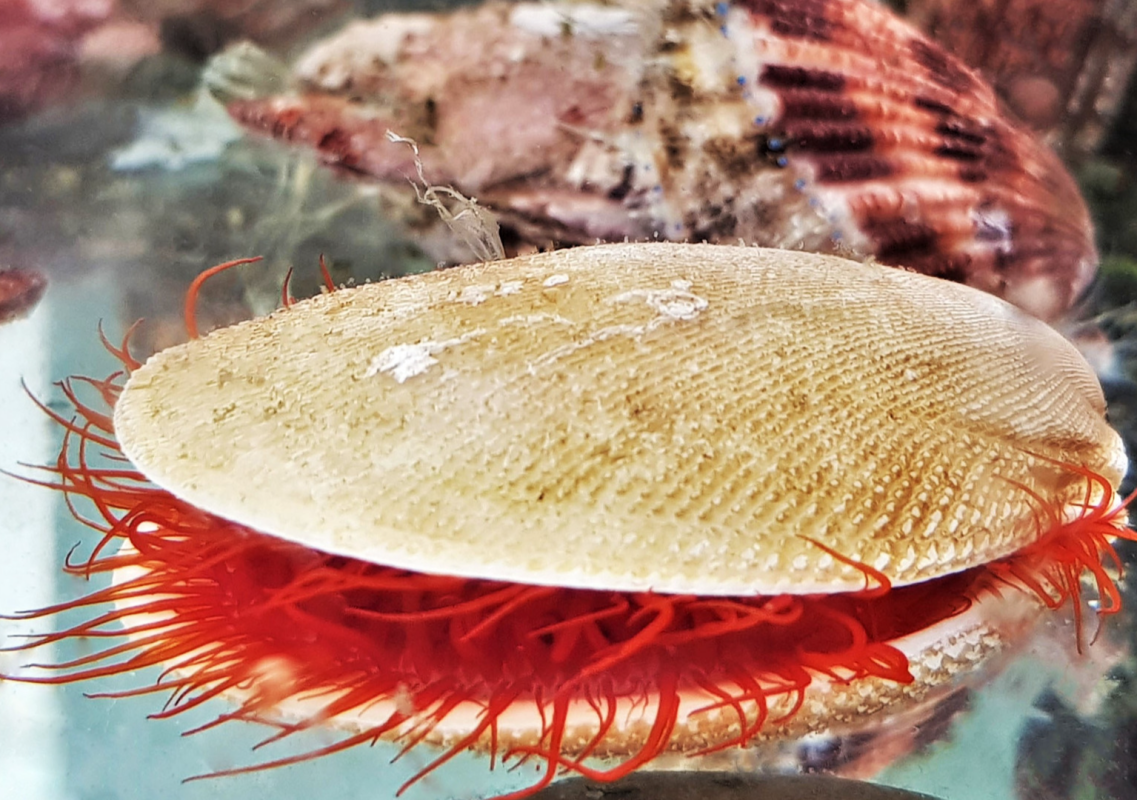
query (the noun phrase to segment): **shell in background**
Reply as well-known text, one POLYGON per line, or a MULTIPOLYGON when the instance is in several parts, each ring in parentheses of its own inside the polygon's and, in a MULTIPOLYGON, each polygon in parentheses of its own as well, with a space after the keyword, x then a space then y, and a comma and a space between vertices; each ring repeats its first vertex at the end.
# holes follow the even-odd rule
POLYGON ((1020 118, 1029 123, 1069 159, 1080 160, 1094 152, 1109 135, 1112 123, 1124 112, 1125 99, 1137 59, 1137 3, 1132 0, 979 0, 963 3, 952 0, 909 0, 906 4, 906 17, 986 77, 1020 118))
POLYGON ((487 5, 446 15, 390 15, 355 23, 312 48, 295 63, 291 89, 256 92, 256 78, 232 52, 214 64, 210 80, 237 120, 281 139, 316 147, 328 162, 399 185, 414 174, 410 148, 386 140, 389 129, 420 142, 428 181, 450 183, 496 211, 515 246, 655 238, 753 244, 869 257, 980 287, 1050 321, 1064 313, 1091 279, 1097 262, 1088 214, 1074 183, 1053 154, 1035 137, 1002 114, 990 88, 971 71, 903 21, 870 0, 749 0, 733 3, 627 0, 619 4, 487 5))
POLYGON ((1077 469, 1089 469, 1116 485, 1126 468, 1122 443, 1105 421, 1101 389, 1077 351, 1049 326, 982 292, 905 272, 799 252, 657 243, 578 248, 416 276, 332 293, 159 353, 133 374, 116 405, 114 426, 125 454, 154 482, 200 509, 317 550, 422 572, 578 588, 725 595, 852 592, 864 586, 863 573, 813 544, 807 536, 883 573, 897 586, 958 572, 1016 552, 1039 537, 1040 513, 1084 503, 1086 488, 1077 469))
POLYGON ((0 269, 0 325, 24 317, 37 305, 47 288, 47 279, 35 270, 11 268, 9 269, 0 269))

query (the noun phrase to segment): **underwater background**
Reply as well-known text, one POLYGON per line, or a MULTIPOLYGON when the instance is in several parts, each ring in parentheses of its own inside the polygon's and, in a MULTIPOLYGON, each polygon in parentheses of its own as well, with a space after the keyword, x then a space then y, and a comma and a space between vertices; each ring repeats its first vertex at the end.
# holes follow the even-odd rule
MULTIPOLYGON (((0 0, 0 266, 45 276, 48 288, 34 308, 0 316, 0 468, 21 474, 56 457, 61 433, 28 397, 29 393, 62 412, 62 395, 53 382, 73 374, 104 376, 118 367, 97 338, 100 324, 113 342, 138 318, 147 320, 134 339, 136 356, 182 341, 182 297, 202 267, 244 255, 265 255, 264 267, 214 279, 204 293, 199 308, 205 326, 225 324, 273 309, 288 268, 297 298, 319 292, 318 257, 328 256, 336 282, 372 280, 431 269, 435 261, 412 232, 391 219, 391 199, 375 185, 319 164, 315 156, 244 132, 202 85, 202 71, 217 52, 246 37, 283 59, 350 19, 394 10, 441 11, 451 5, 440 0, 389 2, 144 0, 0 0)), ((912 2, 892 4, 939 39, 965 54, 1062 155, 1092 209, 1101 261, 1099 276, 1064 328, 1094 360, 1109 402, 1111 418, 1133 454, 1137 438, 1137 79, 1137 2, 912 2), (1031 59, 1029 28, 1056 16, 1067 21, 1031 59)), ((1137 589, 1127 580, 1124 611, 1105 622, 1091 647, 1077 655, 1069 612, 1054 615, 1034 643, 976 691, 961 693, 936 718, 889 745, 896 760, 873 780, 950 800, 1137 799, 1137 589)), ((184 778, 253 762, 252 747, 268 733, 250 724, 182 736, 220 713, 211 705, 161 722, 145 719, 161 707, 160 695, 90 700, 87 693, 128 690, 140 682, 128 674, 89 684, 48 687, 0 682, 0 795, 32 800, 114 800, 130 798, 387 798, 428 760, 415 751, 388 767, 399 747, 380 743, 285 769, 182 784, 184 778)), ((83 579, 59 571, 66 553, 89 538, 58 494, 5 476, 0 482, 0 614, 42 606, 86 592, 83 579)), ((405 791, 406 800, 482 797, 528 784, 526 772, 486 771, 482 757, 464 756, 405 791)), ((881 743, 852 739, 812 742, 775 762, 785 768, 842 769, 851 776, 870 772, 881 743)), ((23 664, 79 658, 93 643, 80 641, 29 653, 0 652, 0 674, 16 673, 23 664)), ((45 623, 0 620, 0 644, 10 646, 45 623)), ((330 743, 313 732, 269 751, 273 757, 330 743)), ((1119 545, 1128 565, 1137 561, 1135 547, 1119 545)))

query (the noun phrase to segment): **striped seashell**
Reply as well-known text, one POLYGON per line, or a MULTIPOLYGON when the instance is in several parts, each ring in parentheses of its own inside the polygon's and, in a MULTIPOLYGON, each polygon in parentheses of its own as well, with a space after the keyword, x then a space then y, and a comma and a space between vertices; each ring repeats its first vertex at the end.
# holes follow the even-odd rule
POLYGON ((444 16, 389 15, 353 24, 299 58, 287 88, 255 92, 233 53, 213 66, 213 81, 237 120, 279 138, 317 148, 326 161, 372 177, 401 182, 414 175, 409 149, 386 139, 388 129, 420 141, 428 180, 452 184, 497 211, 509 239, 541 244, 658 239, 760 244, 870 258, 981 287, 1049 321, 1064 313, 1091 279, 1097 262, 1089 218, 1074 182, 1045 145, 1002 113, 990 88, 970 70, 881 6, 868 0, 741 0, 733 3, 629 1, 614 5, 489 5, 444 16))
POLYGON ((911 0, 905 4, 905 17, 986 78, 1010 108, 1065 156, 1081 161, 1117 134, 1109 133, 1115 121, 1125 113, 1126 96, 1137 61, 1137 6, 1129 0, 1110 2, 1103 0, 984 0, 963 4, 949 0, 911 0))

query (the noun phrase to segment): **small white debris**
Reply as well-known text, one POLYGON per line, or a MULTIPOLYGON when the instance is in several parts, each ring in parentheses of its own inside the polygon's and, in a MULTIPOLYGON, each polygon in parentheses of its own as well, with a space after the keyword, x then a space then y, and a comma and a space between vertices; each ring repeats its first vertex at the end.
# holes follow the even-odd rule
POLYGON ((513 315, 503 318, 498 321, 498 326, 516 325, 520 324, 529 325, 533 325, 548 322, 560 325, 566 325, 571 326, 575 324, 570 320, 557 314, 537 313, 538 314, 518 315, 513 315))
POLYGON ((689 292, 693 285, 691 281, 683 279, 676 279, 671 282, 671 287, 676 290, 682 292, 689 292))
POLYGON ((590 38, 606 37, 612 35, 631 35, 637 32, 637 17, 632 11, 608 7, 598 4, 585 4, 563 7, 532 3, 525 3, 514 6, 510 14, 510 24, 515 27, 540 36, 553 37, 568 35, 590 38))
POLYGON ((543 283, 544 288, 552 288, 563 285, 569 282, 570 279, 568 275, 559 273, 549 276, 543 283))
POLYGON ((662 290, 634 290, 622 293, 613 298, 613 302, 626 302, 641 300, 656 311, 663 317, 687 321, 693 319, 709 305, 707 300, 682 289, 673 288, 662 290))
POLYGON ((467 197, 452 187, 433 185, 426 180, 418 146, 415 141, 388 130, 385 137, 392 143, 408 145, 411 149, 419 182, 410 181, 419 203, 434 208, 448 228, 459 237, 479 261, 486 262, 504 259, 505 253, 496 216, 492 212, 478 204, 476 199, 467 197))
POLYGON ((459 345, 484 333, 484 330, 480 329, 459 337, 439 342, 426 340, 413 344, 402 344, 389 347, 373 358, 364 374, 364 378, 369 378, 381 373, 389 374, 400 384, 411 378, 424 373, 432 366, 440 362, 434 356, 442 351, 459 345))
POLYGON ((495 293, 498 287, 495 283, 488 285, 475 285, 463 287, 456 297, 457 302, 465 303, 471 305, 479 305, 484 302, 495 293))
POLYGON ((506 296, 516 294, 521 291, 524 281, 522 280, 504 281, 500 284, 495 293, 496 296, 506 296))
POLYGON ((365 377, 371 377, 379 373, 389 373, 400 384, 410 378, 426 372, 429 367, 439 362, 433 356, 434 348, 439 343, 425 342, 411 345, 398 345, 390 347, 374 358, 365 373, 365 377))

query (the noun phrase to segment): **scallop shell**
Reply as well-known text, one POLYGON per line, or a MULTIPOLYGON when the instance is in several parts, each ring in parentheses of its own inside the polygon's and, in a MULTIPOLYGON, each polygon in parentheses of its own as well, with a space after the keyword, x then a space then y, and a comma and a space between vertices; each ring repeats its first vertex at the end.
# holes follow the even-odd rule
POLYGON ((1125 112, 1125 97, 1137 60, 1137 15, 1131 2, 1110 3, 1097 0, 988 0, 964 4, 948 0, 912 0, 904 7, 907 18, 990 80, 1007 105, 1063 153, 1079 162, 1092 156, 1109 136, 1115 120, 1125 112))
POLYGON ((963 282, 994 293, 1047 320, 1061 316, 1091 279, 1097 260, 1088 213, 1071 178, 1045 145, 1002 113, 990 88, 969 69, 877 3, 866 0, 747 0, 731 3, 628 0, 615 4, 488 5, 447 16, 391 15, 352 24, 297 60, 292 89, 255 96, 242 59, 222 58, 210 72, 235 117, 253 129, 316 148, 328 162, 401 185, 414 174, 409 148, 386 140, 388 129, 420 141, 428 180, 450 183, 497 211, 507 232, 523 241, 575 243, 629 239, 747 243, 867 257, 963 282))
POLYGON ((895 585, 927 579, 1000 558, 1038 538, 1041 501, 1058 510, 1084 500, 1085 482, 1070 468, 1094 470, 1116 485, 1126 466, 1121 440, 1104 421, 1104 399, 1092 372, 1071 345, 1049 327, 988 294, 926 276, 826 256, 725 246, 626 244, 573 249, 417 276, 331 293, 160 353, 133 374, 116 406, 114 424, 124 452, 155 483, 206 511, 320 550, 424 572, 586 588, 716 594, 847 591, 863 587, 864 575, 814 543, 884 572, 895 585))

